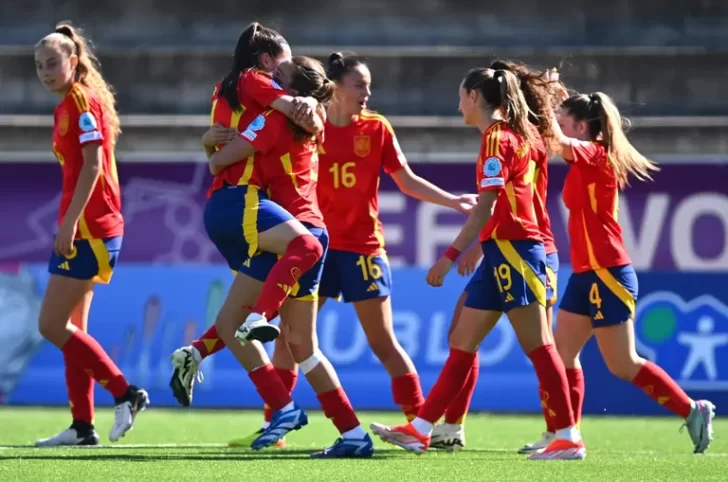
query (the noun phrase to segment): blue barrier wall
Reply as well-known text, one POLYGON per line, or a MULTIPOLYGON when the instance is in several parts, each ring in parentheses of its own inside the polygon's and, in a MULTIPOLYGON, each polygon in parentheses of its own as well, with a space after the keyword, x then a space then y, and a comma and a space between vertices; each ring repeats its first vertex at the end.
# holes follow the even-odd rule
MULTIPOLYGON (((173 350, 198 336, 212 323, 233 275, 223 266, 172 267, 124 264, 116 271, 111 285, 98 287, 90 319, 90 331, 109 352, 132 382, 147 388, 155 406, 176 406, 168 386, 171 373, 168 356, 173 350)), ((710 397, 720 405, 728 395, 728 298, 724 276, 716 275, 663 273, 640 275, 641 295, 637 319, 639 352, 657 361, 694 395, 710 397)), ((0 273, 0 291, 5 292, 6 306, 0 318, 3 339, 12 339, 26 358, 35 352, 26 367, 9 368, 0 377, 8 402, 18 404, 66 405, 67 401, 61 352, 47 343, 36 343, 35 325, 41 292, 47 278, 45 264, 22 265, 15 274, 0 273), (28 327, 20 330, 17 320, 28 327)), ((394 315, 397 337, 416 363, 426 393, 433 384, 448 353, 446 339, 452 308, 466 281, 453 272, 442 289, 430 288, 424 284, 425 269, 394 269, 394 315)), ((335 366, 354 405, 360 409, 396 409, 391 399, 389 377, 370 351, 351 305, 329 302, 318 317, 321 348, 335 366)), ((528 358, 521 351, 510 325, 502 321, 481 347, 481 375, 473 402, 473 411, 539 412, 537 382, 528 358)), ((658 414, 667 413, 638 390, 608 374, 592 340, 583 353, 587 387, 586 413, 658 414)), ((196 385, 194 406, 257 408, 262 404, 245 372, 226 350, 203 362, 204 383, 196 385)), ((319 406, 312 391, 302 378, 295 391, 297 401, 308 408, 319 406)), ((111 404, 112 398, 99 387, 97 394, 98 404, 111 404)), ((570 269, 560 271, 560 291, 565 287, 570 269)))

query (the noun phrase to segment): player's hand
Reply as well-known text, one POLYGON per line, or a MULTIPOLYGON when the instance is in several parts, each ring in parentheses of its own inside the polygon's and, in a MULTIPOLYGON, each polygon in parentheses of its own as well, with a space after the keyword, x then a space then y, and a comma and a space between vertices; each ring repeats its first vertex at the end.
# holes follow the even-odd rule
POLYGON ((431 286, 436 287, 442 287, 445 277, 452 267, 453 263, 451 260, 443 256, 431 267, 427 274, 426 279, 427 283, 431 286))
POLYGON ((75 223, 66 222, 64 221, 60 227, 55 239, 54 246, 54 250, 58 255, 67 256, 73 254, 74 246, 73 242, 75 238, 77 228, 75 223))
POLYGON ((462 276, 472 276, 483 257, 483 252, 481 246, 478 244, 474 244, 462 255, 458 261, 457 272, 462 276))
POLYGON ((226 144, 234 140, 238 133, 235 128, 226 128, 220 124, 213 124, 202 137, 202 143, 204 147, 215 147, 222 144, 226 144))
POLYGON ((317 100, 312 97, 296 97, 294 100, 294 108, 291 117, 294 123, 303 127, 315 127, 314 116, 316 115, 317 109, 319 104, 317 100))
POLYGON ((474 194, 464 194, 457 197, 453 202, 452 208, 464 214, 470 214, 478 203, 478 195, 474 194))

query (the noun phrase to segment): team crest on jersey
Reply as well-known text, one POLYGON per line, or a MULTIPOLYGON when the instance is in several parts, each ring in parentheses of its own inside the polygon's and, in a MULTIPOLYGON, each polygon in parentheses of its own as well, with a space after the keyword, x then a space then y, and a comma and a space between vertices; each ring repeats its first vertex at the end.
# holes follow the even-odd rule
POLYGON ((361 157, 365 157, 369 155, 371 148, 371 140, 370 136, 361 135, 354 138, 354 151, 357 156, 361 157))
POLYGON ((492 157, 487 159, 484 163, 483 172, 485 176, 489 177, 493 177, 498 176, 501 172, 502 167, 499 159, 495 157, 492 157))
POLYGON ((70 119, 68 111, 64 110, 59 114, 58 125, 58 131, 60 136, 65 136, 68 132, 70 121, 70 119))

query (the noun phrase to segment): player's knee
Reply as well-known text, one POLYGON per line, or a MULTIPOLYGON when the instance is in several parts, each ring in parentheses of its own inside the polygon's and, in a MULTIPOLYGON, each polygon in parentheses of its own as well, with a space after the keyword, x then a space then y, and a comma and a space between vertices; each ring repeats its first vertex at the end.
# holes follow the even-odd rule
POLYGON ((384 336, 374 339, 368 341, 372 350, 372 351, 382 364, 386 365, 389 360, 396 358, 399 352, 398 348, 398 344, 396 340, 388 336, 384 336))
POLYGON ((41 335, 47 340, 57 345, 57 341, 61 338, 66 329, 67 321, 60 320, 58 317, 52 316, 46 313, 40 313, 38 328, 41 335))
POLYGON ((325 360, 325 357, 321 351, 315 348, 311 354, 301 361, 299 363, 300 371, 305 375, 309 373, 325 360))
POLYGON ((612 374, 618 378, 627 381, 631 381, 637 374, 641 368, 642 364, 638 356, 633 356, 605 357, 605 363, 612 374))
POLYGON ((294 249, 299 252, 301 257, 307 265, 313 266, 316 262, 322 258, 324 251, 323 247, 317 238, 310 234, 306 234, 298 237, 289 243, 289 251, 294 249))

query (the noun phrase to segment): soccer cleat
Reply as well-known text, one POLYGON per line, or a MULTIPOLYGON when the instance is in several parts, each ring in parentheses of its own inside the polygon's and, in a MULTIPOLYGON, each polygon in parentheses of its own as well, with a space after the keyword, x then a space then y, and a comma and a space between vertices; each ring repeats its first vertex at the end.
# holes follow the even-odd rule
POLYGON ((241 327, 236 331, 235 336, 241 344, 246 344, 252 340, 256 340, 262 343, 270 342, 276 339, 280 334, 280 329, 276 326, 269 323, 265 316, 257 313, 250 313, 241 327))
MULTIPOLYGON (((250 447, 253 441, 259 437, 264 432, 265 428, 260 428, 259 430, 248 436, 243 438, 237 439, 232 440, 228 442, 228 446, 233 448, 250 447)), ((276 448, 285 448, 287 444, 285 438, 280 439, 272 445, 276 448)))
POLYGON ((535 442, 525 445, 520 449, 518 451, 519 454, 530 454, 542 451, 547 447, 553 442, 555 438, 555 434, 551 432, 544 432, 541 439, 535 442))
POLYGON ((250 445, 251 449, 258 450, 274 444, 285 437, 290 431, 297 430, 308 424, 308 419, 304 410, 299 407, 294 403, 294 407, 286 411, 279 410, 273 414, 270 424, 250 445))
POLYGON ((92 428, 84 433, 71 426, 71 427, 63 431, 52 437, 36 441, 35 446, 40 447, 76 446, 94 446, 99 444, 99 438, 97 432, 92 428))
POLYGON ((400 447, 419 455, 426 452, 430 444, 431 437, 426 435, 421 434, 410 424, 395 426, 391 427, 375 423, 371 423, 370 428, 374 434, 380 437, 383 441, 400 447))
POLYGON ((171 356, 173 370, 173 374, 170 381, 170 386, 176 399, 182 406, 187 407, 191 405, 195 380, 201 383, 204 379, 201 371, 199 371, 199 363, 194 355, 194 347, 190 346, 177 349, 171 356))
POLYGON ((463 449, 465 445, 464 425, 460 424, 450 424, 444 423, 434 427, 431 437, 430 448, 445 450, 451 452, 456 452, 463 449))
POLYGON ((311 454, 311 458, 368 458, 372 457, 374 449, 372 439, 367 433, 363 439, 339 438, 335 441, 333 445, 329 446, 318 452, 311 454))
POLYGON ((703 453, 708 449, 713 438, 713 430, 712 423, 715 416, 715 406, 712 402, 705 400, 697 400, 684 424, 687 428, 692 441, 694 445, 694 453, 699 454, 703 453))
POLYGON ((530 460, 583 460, 586 456, 586 449, 583 441, 573 442, 561 439, 556 439, 542 450, 531 454, 528 458, 530 460))
POLYGON ((109 440, 115 442, 124 437, 127 432, 132 429, 133 425, 138 414, 145 409, 150 402, 147 392, 132 385, 124 396, 116 400, 114 418, 114 422, 109 435, 109 440))

